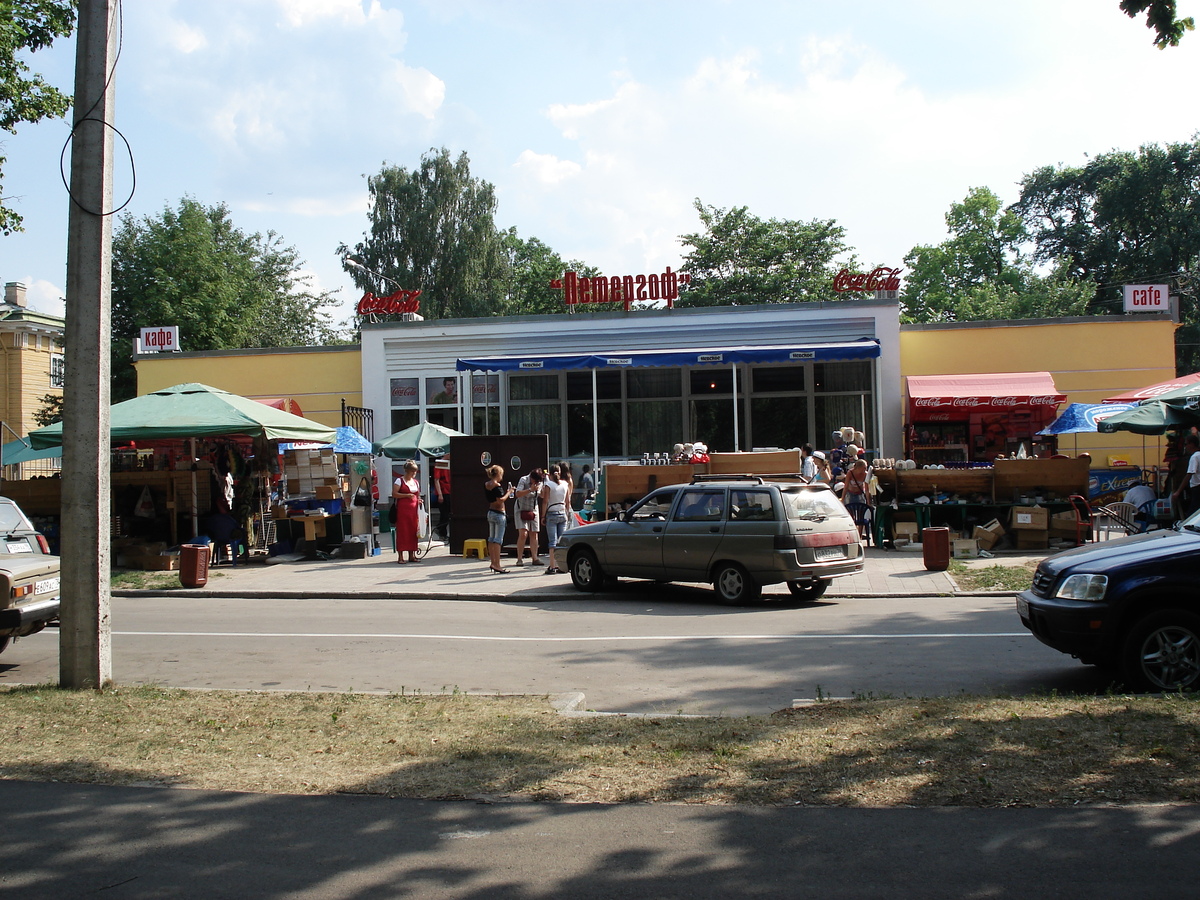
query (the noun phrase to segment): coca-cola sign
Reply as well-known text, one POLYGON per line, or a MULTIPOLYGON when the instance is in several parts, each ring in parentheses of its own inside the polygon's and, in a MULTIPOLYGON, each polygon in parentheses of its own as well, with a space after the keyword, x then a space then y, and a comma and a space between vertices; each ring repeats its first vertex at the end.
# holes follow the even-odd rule
POLYGON ((856 292, 897 291, 900 287, 900 275, 903 269, 880 266, 868 273, 855 273, 843 268, 834 279, 833 287, 836 292, 856 292))
POLYGON ((406 290, 402 289, 381 298, 368 291, 357 304, 356 311, 358 315, 414 313, 419 312, 419 300, 420 290, 406 290))
POLYGON ((1060 398, 1050 395, 1039 396, 1018 396, 986 397, 974 396, 954 397, 946 396, 913 398, 912 404, 915 408, 930 409, 945 407, 960 409, 973 409, 992 408, 1011 409, 1017 407, 1054 407, 1060 402, 1060 398))
POLYGON ((674 302, 679 296, 679 285, 691 283, 691 275, 675 273, 668 266, 662 274, 629 276, 579 276, 573 271, 566 271, 561 278, 550 281, 551 289, 562 290, 565 304, 620 302, 628 312, 632 301, 666 301, 667 308, 672 308, 674 302))

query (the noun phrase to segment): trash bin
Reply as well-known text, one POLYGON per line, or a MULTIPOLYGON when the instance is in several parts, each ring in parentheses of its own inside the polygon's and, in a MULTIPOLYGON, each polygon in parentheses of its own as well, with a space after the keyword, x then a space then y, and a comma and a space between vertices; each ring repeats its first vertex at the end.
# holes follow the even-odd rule
POLYGON ((203 587, 207 582, 209 564, 210 546, 206 544, 183 544, 180 549, 180 580, 183 587, 190 588, 203 587))
POLYGON ((922 530, 922 542, 924 567, 930 571, 943 571, 949 568, 950 552, 950 529, 946 527, 929 527, 922 530))

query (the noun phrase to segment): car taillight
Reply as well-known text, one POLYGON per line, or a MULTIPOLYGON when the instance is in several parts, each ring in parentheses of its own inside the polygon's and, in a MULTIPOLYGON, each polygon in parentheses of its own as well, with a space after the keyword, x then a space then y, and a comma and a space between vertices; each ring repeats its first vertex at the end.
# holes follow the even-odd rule
POLYGON ((34 592, 34 584, 26 584, 24 585, 14 586, 11 593, 13 599, 18 599, 34 592))
POLYGON ((36 539, 39 547, 44 555, 50 555, 50 549, 46 538, 41 534, 37 532, 36 539))

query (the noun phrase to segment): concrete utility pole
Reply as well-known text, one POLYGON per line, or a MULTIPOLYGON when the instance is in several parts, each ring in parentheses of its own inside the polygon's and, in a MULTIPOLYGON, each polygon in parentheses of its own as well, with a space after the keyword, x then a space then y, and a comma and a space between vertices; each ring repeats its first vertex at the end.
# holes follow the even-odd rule
POLYGON ((68 688, 100 688, 111 680, 110 607, 110 319, 112 211, 113 95, 115 24, 109 0, 79 0, 71 159, 65 342, 69 357, 64 394, 62 499, 61 509, 62 593, 60 640, 60 686, 68 688))

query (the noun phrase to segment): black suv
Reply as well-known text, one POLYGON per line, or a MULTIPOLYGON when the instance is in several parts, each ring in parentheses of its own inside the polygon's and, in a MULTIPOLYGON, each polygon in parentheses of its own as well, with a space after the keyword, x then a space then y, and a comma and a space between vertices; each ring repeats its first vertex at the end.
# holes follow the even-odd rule
POLYGON ((1200 688, 1200 513, 1170 529, 1087 545, 1046 558, 1038 566, 1031 589, 1017 595, 1017 609, 1023 624, 1043 643, 1088 663, 1119 670, 1128 688, 1154 690, 1184 690, 1200 688))

